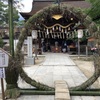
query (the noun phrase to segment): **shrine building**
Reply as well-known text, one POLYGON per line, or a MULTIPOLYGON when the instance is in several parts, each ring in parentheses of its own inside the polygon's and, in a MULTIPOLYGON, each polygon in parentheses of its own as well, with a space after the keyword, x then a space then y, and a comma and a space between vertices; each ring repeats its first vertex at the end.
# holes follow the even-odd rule
MULTIPOLYGON (((66 49, 66 46, 69 47, 70 51, 72 48, 72 50, 76 50, 76 42, 77 38, 75 41, 76 35, 75 37, 76 30, 75 26, 79 23, 80 23, 80 19, 77 17, 73 15, 75 14, 71 13, 68 13, 66 18, 66 13, 65 15, 60 13, 57 13, 51 16, 48 15, 45 20, 42 24, 42 28, 41 29, 37 29, 37 38, 38 42, 37 43, 39 44, 39 48, 44 47, 44 52, 50 51, 53 52, 64 52, 64 48, 67 50, 65 50, 67 53, 68 49, 67 47, 66 49)), ((32 16, 39 12, 41 10, 52 5, 52 4, 56 4, 61 7, 61 6, 65 4, 72 7, 84 9, 89 8, 91 6, 89 2, 87 2, 84 0, 33 0, 32 4, 32 8, 30 12, 20 12, 20 13, 25 20, 26 21, 32 16)), ((84 25, 80 25, 77 29, 81 27, 82 28, 84 32, 83 32, 85 36, 86 36, 90 35, 85 32, 87 32, 84 25)), ((40 23, 36 24, 39 25, 40 25, 40 23)))

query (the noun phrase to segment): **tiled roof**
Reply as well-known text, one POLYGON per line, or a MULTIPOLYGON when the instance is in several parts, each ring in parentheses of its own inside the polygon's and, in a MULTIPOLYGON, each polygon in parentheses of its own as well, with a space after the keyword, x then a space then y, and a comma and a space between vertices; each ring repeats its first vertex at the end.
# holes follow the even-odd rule
MULTIPOLYGON (((21 12, 21 15, 26 19, 27 19, 38 11, 44 8, 44 7, 51 6, 49 5, 53 4, 54 0, 34 0, 32 9, 29 13, 21 12), (44 1, 44 2, 43 3, 43 1, 44 1), (48 2, 47 3, 47 1, 48 1, 48 2)), ((87 2, 83 0, 62 0, 64 1, 60 3, 63 4, 67 4, 74 7, 87 8, 89 8, 91 5, 87 2), (65 1, 66 1, 66 2, 65 3, 65 1)))
MULTIPOLYGON (((90 4, 85 1, 66 1, 68 2, 63 2, 60 4, 66 4, 76 7, 85 8, 89 8, 90 6, 90 4)), ((32 9, 30 13, 33 14, 47 6, 49 6, 53 3, 51 2, 44 2, 38 3, 40 2, 34 2, 33 8, 32 9)))

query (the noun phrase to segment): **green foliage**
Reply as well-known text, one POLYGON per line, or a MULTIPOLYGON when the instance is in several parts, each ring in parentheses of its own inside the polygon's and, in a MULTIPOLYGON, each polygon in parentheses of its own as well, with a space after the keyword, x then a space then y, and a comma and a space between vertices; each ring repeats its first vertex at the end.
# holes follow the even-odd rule
POLYGON ((6 13, 7 5, 6 5, 2 2, 0 2, 0 25, 1 25, 5 23, 5 19, 6 13))
POLYGON ((88 0, 91 4, 91 8, 87 10, 86 9, 87 14, 88 14, 92 17, 93 21, 94 21, 98 24, 100 24, 100 0, 88 0))
MULTIPOLYGON (((8 25, 9 21, 9 14, 8 5, 3 2, 0 2, 0 25, 4 26, 2 25, 8 25)), ((18 12, 14 6, 13 9, 13 20, 15 25, 18 20, 19 19, 18 12)))
POLYGON ((26 21, 22 20, 17 22, 17 26, 24 26, 25 22, 26 21))

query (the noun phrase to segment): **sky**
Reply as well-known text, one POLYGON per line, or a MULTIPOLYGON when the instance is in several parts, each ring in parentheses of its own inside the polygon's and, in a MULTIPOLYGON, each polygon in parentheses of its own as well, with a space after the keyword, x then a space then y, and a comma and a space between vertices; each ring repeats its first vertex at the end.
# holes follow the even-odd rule
MULTIPOLYGON (((19 12, 30 12, 32 7, 32 4, 33 0, 22 0, 22 5, 23 3, 24 7, 21 7, 21 11, 20 9, 19 12)), ((24 20, 20 14, 18 15, 20 16, 19 20, 24 20)))
POLYGON ((33 0, 22 0, 22 5, 23 3, 24 7, 22 7, 21 12, 30 12, 31 11, 32 5, 33 0))

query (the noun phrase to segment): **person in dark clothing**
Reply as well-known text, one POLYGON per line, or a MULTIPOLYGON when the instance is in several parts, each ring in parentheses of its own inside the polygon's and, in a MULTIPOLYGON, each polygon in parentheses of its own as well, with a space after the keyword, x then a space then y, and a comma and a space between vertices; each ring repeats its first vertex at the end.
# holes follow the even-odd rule
POLYGON ((62 46, 62 52, 67 52, 67 42, 65 41, 63 41, 62 46))
POLYGON ((41 44, 42 46, 42 52, 46 52, 46 45, 44 39, 41 44))

